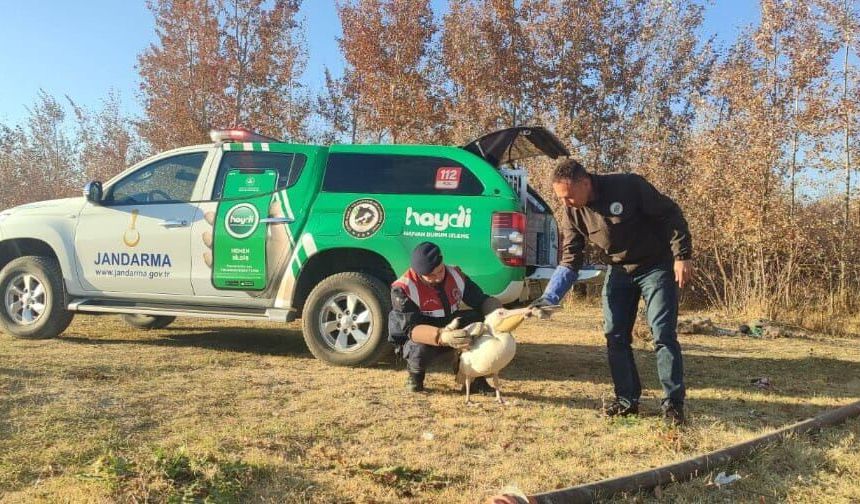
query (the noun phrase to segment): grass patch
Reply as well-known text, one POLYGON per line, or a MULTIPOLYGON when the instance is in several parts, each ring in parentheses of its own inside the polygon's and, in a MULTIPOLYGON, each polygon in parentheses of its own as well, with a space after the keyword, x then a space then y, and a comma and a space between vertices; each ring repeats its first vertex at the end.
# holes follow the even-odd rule
POLYGON ((408 498, 420 496, 427 496, 427 493, 443 489, 447 487, 452 483, 452 479, 436 475, 429 471, 398 466, 375 467, 361 464, 360 469, 376 483, 394 489, 398 497, 408 498))
POLYGON ((247 485, 259 471, 244 462, 236 460, 226 461, 212 455, 192 456, 185 447, 172 450, 157 448, 149 459, 137 462, 130 458, 110 452, 99 457, 91 464, 90 471, 80 475, 80 479, 104 482, 115 497, 135 501, 164 501, 174 503, 196 502, 205 503, 226 503, 238 501, 247 485))
MULTIPOLYGON (((313 359, 302 342, 298 324, 287 325, 181 320, 161 332, 128 329, 117 317, 78 317, 64 336, 54 340, 19 340, 0 334, 0 500, 6 502, 260 501, 265 502, 475 502, 512 484, 530 493, 641 471, 739 442, 860 398, 860 349, 854 340, 815 334, 805 338, 758 339, 733 336, 682 335, 687 383, 689 427, 665 429, 659 416, 659 390, 653 351, 646 340, 633 343, 644 388, 640 417, 608 421, 597 413, 603 400, 612 398, 599 308, 580 303, 552 321, 524 324, 517 333, 518 355, 502 376, 502 393, 509 404, 500 407, 492 397, 475 396, 476 407, 466 407, 446 362, 426 376, 427 394, 409 394, 404 391, 405 371, 396 366, 359 369, 333 368, 313 359), (767 390, 751 383, 764 376, 774 384, 767 390)), ((714 474, 652 493, 626 496, 644 501, 717 502, 729 500, 814 502, 859 500, 860 422, 855 421, 812 437, 799 437, 761 451, 752 459, 721 470, 738 472, 743 479, 723 489, 708 485, 714 474)))

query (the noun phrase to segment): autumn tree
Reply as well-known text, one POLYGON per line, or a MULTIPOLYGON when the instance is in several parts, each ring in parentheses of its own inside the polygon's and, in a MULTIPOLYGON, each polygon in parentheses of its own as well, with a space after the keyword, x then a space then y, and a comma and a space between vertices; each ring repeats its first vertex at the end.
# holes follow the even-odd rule
POLYGON ((60 102, 44 91, 40 90, 35 104, 27 108, 28 114, 23 124, 12 126, 0 125, 0 178, 3 182, 0 192, 0 205, 4 208, 28 202, 78 195, 84 180, 76 161, 77 146, 70 138, 66 111, 60 102))
POLYGON ((642 13, 641 22, 643 26, 636 43, 644 57, 634 66, 636 87, 629 94, 628 112, 622 115, 626 124, 621 151, 625 155, 617 161, 621 168, 633 170, 645 176, 653 183, 676 198, 682 198, 689 175, 689 165, 685 162, 684 155, 692 134, 696 116, 695 103, 708 94, 711 74, 717 55, 711 39, 702 39, 699 34, 704 16, 704 6, 690 1, 680 1, 655 4, 642 13))
POLYGON ((677 164, 684 141, 693 121, 693 100, 705 91, 714 57, 709 41, 702 42, 698 34, 702 21, 702 7, 694 2, 600 1, 566 2, 555 0, 533 0, 528 6, 530 44, 539 77, 533 91, 541 123, 553 123, 557 133, 574 148, 577 157, 594 170, 627 171, 652 171, 656 167, 677 164))
POLYGON ((79 147, 79 158, 77 162, 88 180, 106 181, 144 157, 146 153, 140 139, 135 132, 132 120, 123 114, 121 97, 118 92, 112 90, 102 102, 102 109, 94 111, 78 105, 70 99, 77 122, 76 142, 79 147))
POLYGON ((0 124, 0 179, 4 181, 0 189, 0 209, 24 203, 80 195, 84 183, 89 180, 107 180, 146 155, 143 144, 133 131, 132 119, 123 113, 121 97, 116 91, 110 92, 102 102, 102 108, 94 111, 78 105, 67 96, 68 106, 40 89, 35 105, 27 108, 28 114, 20 124, 9 126, 0 124))
POLYGON ((830 151, 825 160, 835 171, 841 169, 843 181, 841 213, 841 247, 839 255, 839 285, 840 297, 843 302, 849 302, 854 296, 848 285, 851 266, 854 266, 854 275, 858 274, 855 262, 860 260, 857 256, 860 252, 856 238, 855 223, 851 216, 852 188, 852 176, 855 170, 853 160, 858 152, 856 146, 860 136, 860 130, 857 126, 857 103, 860 97, 856 64, 860 30, 860 13, 855 2, 847 0, 818 0, 824 12, 827 25, 832 31, 838 45, 838 51, 834 59, 837 77, 831 86, 832 98, 829 109, 830 127, 833 137, 830 151))
POLYGON ((821 228, 813 233, 803 216, 820 223, 821 217, 812 207, 804 208, 797 199, 797 174, 820 161, 820 150, 829 133, 822 126, 832 78, 828 68, 835 46, 823 22, 822 12, 813 1, 762 0, 760 25, 744 32, 713 73, 710 96, 700 102, 697 112, 698 127, 686 156, 690 167, 688 210, 700 252, 700 280, 717 304, 737 310, 753 306, 767 313, 779 307, 791 306, 808 294, 809 288, 797 289, 800 284, 808 287, 809 275, 821 275, 823 268, 808 260, 820 254, 821 228))
POLYGON ((316 96, 315 111, 324 123, 324 129, 320 137, 321 143, 329 144, 346 140, 356 144, 357 128, 357 114, 355 113, 356 99, 344 77, 338 78, 333 77, 330 71, 327 67, 324 71, 324 91, 316 96))
POLYGON ((346 94, 354 98, 352 113, 361 139, 399 143, 418 142, 427 143, 443 135, 440 98, 432 79, 434 59, 430 47, 436 28, 428 0, 343 0, 336 3, 344 35, 338 41, 346 63, 343 84, 346 94))
POLYGON ((517 2, 513 0, 467 0, 450 3, 450 8, 444 17, 441 43, 444 72, 449 81, 448 99, 446 103, 446 111, 455 143, 463 143, 490 131, 529 123, 540 100, 538 84, 535 80, 536 61, 528 31, 529 12, 533 9, 532 2, 517 2))
POLYGON ((3 182, 0 186, 0 206, 4 209, 23 203, 31 201, 28 189, 30 182, 29 173, 32 168, 26 164, 27 152, 26 154, 27 144, 26 134, 23 127, 19 125, 12 127, 5 125, 0 125, 0 178, 3 182))
POLYGON ((68 132, 66 111, 60 102, 40 89, 37 101, 33 107, 29 108, 26 129, 26 144, 22 164, 25 168, 28 181, 27 197, 35 201, 78 194, 83 184, 83 176, 75 162, 77 146, 73 143, 68 132))
POLYGON ((155 18, 158 39, 138 57, 138 66, 141 77, 141 94, 145 115, 140 128, 142 135, 155 151, 178 146, 208 141, 208 131, 214 127, 243 126, 276 136, 302 140, 306 137, 305 122, 310 110, 310 102, 298 80, 305 66, 305 50, 300 27, 295 18, 300 4, 299 0, 278 0, 273 2, 226 0, 150 0, 148 4, 155 18))
POLYGON ((157 40, 138 56, 138 67, 141 78, 140 89, 145 118, 140 125, 141 134, 155 152, 183 145, 206 142, 209 129, 227 119, 229 112, 225 109, 226 69, 221 53, 221 44, 218 14, 219 5, 209 0, 148 0, 147 4, 155 18, 157 40))
POLYGON ((775 7, 785 12, 783 17, 786 27, 782 43, 785 63, 783 75, 788 93, 788 122, 791 138, 787 153, 790 200, 790 213, 793 218, 798 205, 797 176, 806 168, 820 166, 822 156, 826 148, 828 106, 832 76, 830 64, 838 42, 826 25, 825 12, 817 6, 815 0, 798 0, 784 3, 775 7))
POLYGON ((310 112, 310 102, 299 79, 306 65, 306 53, 300 27, 296 18, 301 2, 297 0, 278 0, 271 2, 260 0, 227 0, 218 18, 224 19, 221 30, 226 82, 225 90, 230 119, 229 124, 250 126, 273 136, 299 141, 306 140, 305 122, 310 112))
MULTIPOLYGON (((641 49, 646 35, 642 19, 649 2, 641 1, 619 2, 600 2, 590 1, 582 12, 577 12, 594 39, 588 53, 577 55, 577 48, 572 47, 570 53, 575 57, 583 58, 583 73, 576 75, 565 70, 563 61, 557 66, 562 70, 557 79, 562 88, 571 85, 580 89, 586 106, 579 108, 578 126, 580 130, 574 141, 584 146, 583 159, 593 170, 626 171, 630 169, 625 161, 628 154, 625 139, 630 129, 629 117, 633 110, 636 92, 647 55, 641 49), (576 84, 571 83, 572 78, 576 80, 576 84)), ((577 103, 563 102, 558 104, 559 114, 570 115, 569 106, 577 107, 577 103)))

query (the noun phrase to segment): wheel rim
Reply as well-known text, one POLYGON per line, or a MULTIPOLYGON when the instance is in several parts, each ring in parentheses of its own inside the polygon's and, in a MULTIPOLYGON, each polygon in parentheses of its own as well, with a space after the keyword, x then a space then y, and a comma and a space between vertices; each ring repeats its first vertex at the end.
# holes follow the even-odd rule
POLYGON ((324 304, 319 316, 318 325, 319 331, 327 345, 335 351, 345 353, 354 352, 365 346, 368 342, 373 329, 372 313, 367 303, 359 296, 353 293, 341 292, 330 297, 324 304))
POLYGON ((7 285, 5 292, 5 307, 8 314, 15 322, 21 325, 30 325, 36 323, 45 314, 47 295, 43 283, 33 275, 28 273, 23 273, 14 277, 7 285))

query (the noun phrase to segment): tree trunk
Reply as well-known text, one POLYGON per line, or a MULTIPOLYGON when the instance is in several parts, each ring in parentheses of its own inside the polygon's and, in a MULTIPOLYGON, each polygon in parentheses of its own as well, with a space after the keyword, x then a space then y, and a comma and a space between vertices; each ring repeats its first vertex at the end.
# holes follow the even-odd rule
POLYGON ((799 103, 799 91, 795 85, 794 92, 794 126, 792 149, 792 155, 790 179, 791 196, 790 213, 790 217, 792 222, 794 221, 796 201, 796 173, 798 146, 799 128, 797 122, 799 103))
MULTIPOLYGON (((847 292, 847 243, 850 220, 849 212, 850 208, 851 169, 850 154, 850 108, 848 102, 848 84, 849 54, 850 40, 846 32, 844 43, 843 76, 843 92, 842 103, 844 115, 844 138, 845 160, 845 191, 844 200, 842 236, 840 254, 840 283, 839 287, 840 301, 845 301, 847 292)), ((847 22, 849 4, 848 0, 844 2, 846 20, 847 22)))

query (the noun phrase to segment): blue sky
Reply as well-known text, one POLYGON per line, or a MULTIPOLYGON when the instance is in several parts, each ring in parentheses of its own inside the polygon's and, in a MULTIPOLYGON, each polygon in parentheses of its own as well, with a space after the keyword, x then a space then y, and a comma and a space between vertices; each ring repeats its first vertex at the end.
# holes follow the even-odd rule
MULTIPOLYGON (((77 2, 52 0, 0 0, 0 12, 4 13, 0 37, 0 123, 17 124, 27 116, 27 108, 34 103, 40 88, 58 98, 68 95, 80 105, 97 109, 111 88, 119 91, 128 113, 138 113, 140 109, 136 95, 139 82, 135 66, 138 54, 155 40, 153 19, 143 0, 82 0, 77 2)), ((304 81, 312 90, 320 88, 323 78, 323 69, 327 66, 338 74, 343 64, 335 39, 341 31, 333 0, 305 0, 300 15, 305 21, 309 55, 304 81)), ((715 0, 707 8, 703 34, 716 34, 720 43, 731 43, 742 27, 758 20, 758 2, 751 0, 715 0)), ((437 14, 444 11, 447 0, 431 0, 437 14)))

